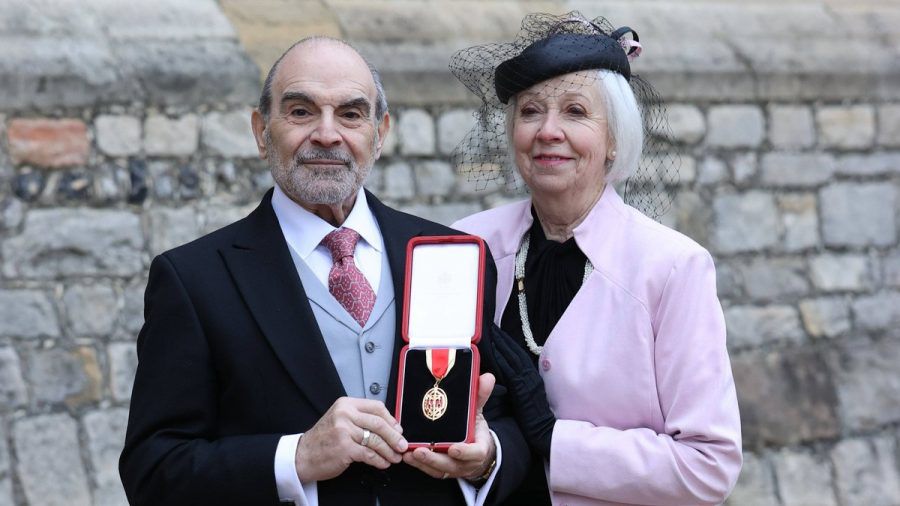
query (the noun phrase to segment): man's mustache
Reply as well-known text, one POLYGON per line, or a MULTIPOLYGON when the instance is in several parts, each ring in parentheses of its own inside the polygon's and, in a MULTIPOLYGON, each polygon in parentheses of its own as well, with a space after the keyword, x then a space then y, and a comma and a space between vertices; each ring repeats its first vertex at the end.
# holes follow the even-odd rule
POLYGON ((300 164, 318 160, 330 160, 342 162, 349 167, 354 163, 353 158, 348 154, 340 150, 334 149, 311 149, 298 152, 294 157, 294 161, 296 164, 300 164))

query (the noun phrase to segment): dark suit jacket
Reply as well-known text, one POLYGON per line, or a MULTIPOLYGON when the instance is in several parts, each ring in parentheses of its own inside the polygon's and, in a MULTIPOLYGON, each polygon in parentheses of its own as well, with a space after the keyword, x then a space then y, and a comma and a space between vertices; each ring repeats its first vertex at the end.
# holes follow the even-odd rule
MULTIPOLYGON (((130 503, 145 505, 259 505, 279 503, 274 475, 274 455, 280 436, 309 430, 338 397, 346 395, 321 335, 272 208, 270 191, 249 217, 153 259, 145 299, 145 322, 138 339, 138 366, 133 391, 125 447, 120 460, 120 472, 130 503)), ((403 463, 384 471, 356 463, 335 479, 318 482, 320 505, 373 505, 377 496, 382 506, 426 504, 432 506, 463 504, 456 480, 436 480, 403 463)), ((406 243, 415 235, 452 235, 452 229, 391 209, 367 193, 367 199, 382 231, 397 300, 402 302, 406 243)), ((525 475, 529 459, 527 445, 505 409, 504 388, 498 385, 484 412, 501 442, 504 462, 492 489, 492 500, 507 496, 525 475)), ((484 323, 490 326, 496 273, 492 260, 486 273, 484 323)), ((482 332, 482 370, 493 369, 487 327, 482 332)), ((394 411, 397 367, 393 367, 386 405, 394 411)), ((395 362, 402 343, 398 328, 395 340, 395 362)), ((402 303, 397 302, 397 322, 401 321, 402 303)))

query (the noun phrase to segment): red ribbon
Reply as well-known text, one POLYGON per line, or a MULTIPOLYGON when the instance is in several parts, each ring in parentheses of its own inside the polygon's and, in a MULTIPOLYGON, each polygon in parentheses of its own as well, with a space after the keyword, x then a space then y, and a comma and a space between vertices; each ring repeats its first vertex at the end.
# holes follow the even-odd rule
POLYGON ((431 371, 436 380, 441 380, 448 372, 449 357, 450 349, 431 349, 431 371))

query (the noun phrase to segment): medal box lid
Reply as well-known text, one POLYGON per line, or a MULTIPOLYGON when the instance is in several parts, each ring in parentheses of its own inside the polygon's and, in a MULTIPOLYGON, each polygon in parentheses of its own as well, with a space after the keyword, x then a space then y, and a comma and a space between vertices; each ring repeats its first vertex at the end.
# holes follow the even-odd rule
POLYGON ((407 245, 406 269, 401 334, 413 349, 436 348, 466 348, 479 341, 481 332, 485 257, 485 245, 480 237, 469 235, 453 235, 449 236, 423 236, 412 238, 407 245))

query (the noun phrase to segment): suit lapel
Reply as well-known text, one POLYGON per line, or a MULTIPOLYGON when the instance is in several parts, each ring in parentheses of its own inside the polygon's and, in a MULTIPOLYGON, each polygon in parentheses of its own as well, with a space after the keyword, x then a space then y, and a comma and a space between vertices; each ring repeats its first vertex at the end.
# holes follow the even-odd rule
POLYGON ((272 208, 270 191, 264 198, 259 207, 249 215, 237 233, 233 245, 219 250, 250 311, 265 337, 295 383, 321 413, 327 411, 336 399, 346 394, 323 339, 272 208))
POLYGON ((401 335, 403 302, 405 291, 405 283, 406 247, 409 239, 422 233, 422 221, 415 219, 410 216, 387 207, 367 191, 366 197, 381 231, 394 286, 396 319, 396 326, 389 386, 386 401, 387 408, 393 413, 396 400, 396 388, 398 377, 398 360, 401 348, 406 344, 401 335))

